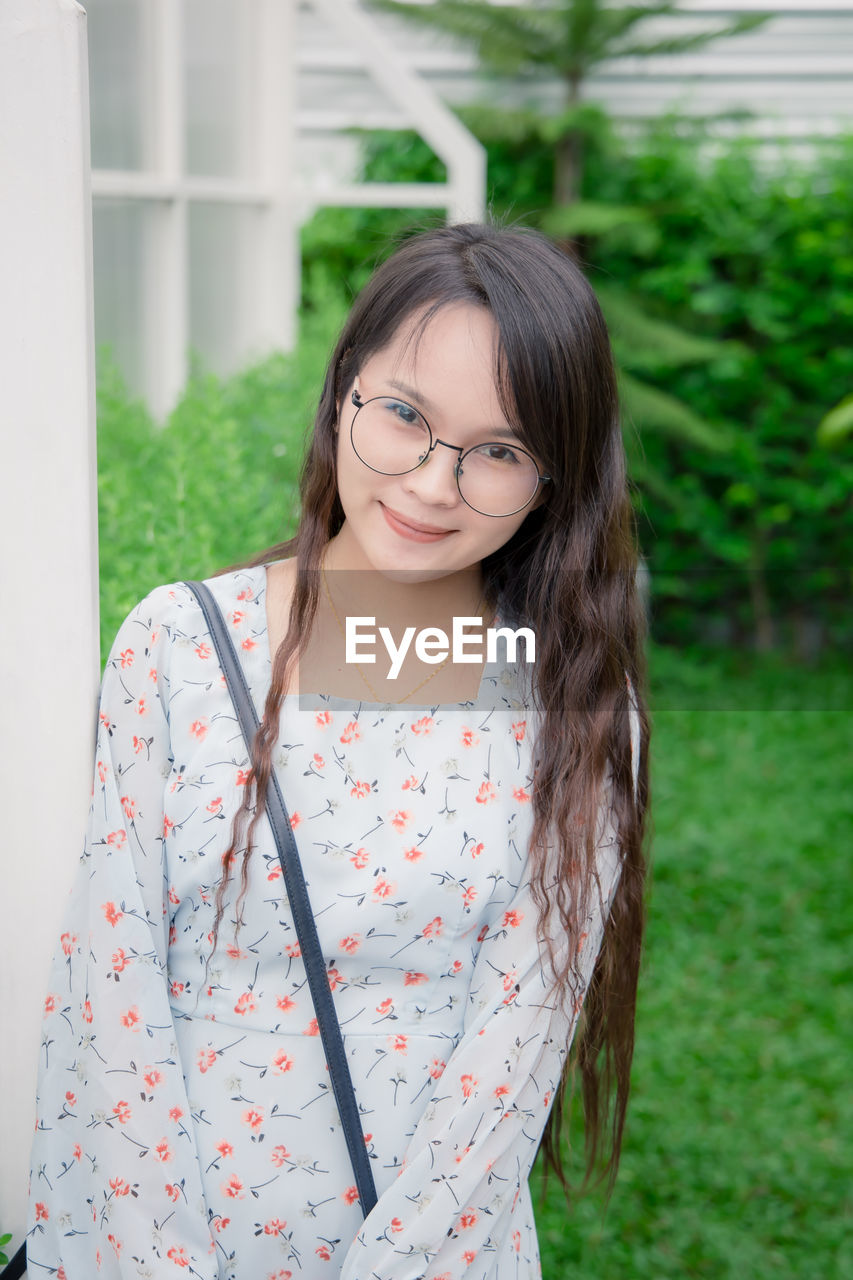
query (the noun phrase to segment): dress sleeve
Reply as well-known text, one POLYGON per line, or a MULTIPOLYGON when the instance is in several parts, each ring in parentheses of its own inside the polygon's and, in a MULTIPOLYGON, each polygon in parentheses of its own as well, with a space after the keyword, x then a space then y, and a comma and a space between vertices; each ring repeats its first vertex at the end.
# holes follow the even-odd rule
POLYGON ((163 1274, 166 1268, 208 1280, 219 1274, 204 1198, 192 1124, 170 1006, 167 971, 169 916, 164 857, 164 791, 172 760, 168 708, 173 588, 160 588, 141 603, 122 626, 108 661, 102 685, 92 801, 83 855, 66 913, 46 1001, 37 1095, 37 1120, 32 1157, 27 1245, 30 1271, 67 1280, 163 1274))
POLYGON ((482 940, 473 974, 464 1029, 411 1140, 402 1171, 367 1218, 346 1257, 341 1280, 454 1280, 463 1275, 472 1280, 488 1277, 501 1249, 521 1247, 514 1214, 529 1174, 561 1076, 571 1035, 593 970, 619 874, 619 855, 608 800, 600 808, 596 846, 597 888, 582 938, 578 969, 583 981, 563 999, 549 991, 550 965, 538 935, 538 910, 527 879, 520 885, 497 927, 482 940))

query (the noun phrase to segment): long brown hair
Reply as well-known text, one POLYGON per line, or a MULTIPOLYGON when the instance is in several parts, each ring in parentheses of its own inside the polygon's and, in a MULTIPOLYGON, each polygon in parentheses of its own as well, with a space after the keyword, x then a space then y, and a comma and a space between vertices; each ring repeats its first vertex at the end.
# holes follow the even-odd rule
POLYGON ((619 419, 615 374, 606 327, 593 291, 574 262, 545 238, 530 230, 461 223, 411 237, 378 269, 352 308, 329 364, 301 477, 301 517, 296 537, 249 560, 252 566, 295 554, 298 568, 287 633, 274 656, 271 683, 254 749, 250 782, 235 821, 216 898, 215 945, 233 865, 242 852, 238 924, 248 883, 248 864, 278 735, 281 702, 302 638, 310 635, 318 601, 318 573, 323 551, 344 523, 336 477, 337 407, 365 361, 388 344, 405 321, 420 316, 417 333, 442 306, 461 301, 488 308, 498 326, 497 385, 505 416, 551 478, 542 504, 530 513, 510 540, 481 564, 487 602, 530 626, 538 638, 535 697, 540 721, 534 747, 532 886, 559 987, 565 997, 577 989, 581 932, 593 895, 597 822, 606 776, 620 851, 620 877, 555 1104, 542 1139, 543 1154, 568 1193, 559 1146, 566 1094, 580 1067, 585 1121, 586 1190, 603 1155, 609 1200, 618 1168, 629 1092, 638 978, 645 921, 643 844, 649 793, 644 618, 636 583, 638 552, 619 419), (636 802, 632 787, 627 673, 636 696, 642 745, 636 802), (556 963, 555 939, 569 939, 556 963))

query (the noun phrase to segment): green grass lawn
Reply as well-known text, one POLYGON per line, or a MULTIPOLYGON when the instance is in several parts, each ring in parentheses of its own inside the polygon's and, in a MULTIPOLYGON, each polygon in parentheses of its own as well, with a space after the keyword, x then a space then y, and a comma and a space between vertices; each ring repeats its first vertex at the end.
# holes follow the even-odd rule
MULTIPOLYGON (((826 1280, 853 1276, 853 1103, 851 1099, 853 1004, 850 979, 853 912, 850 867, 853 797, 850 779, 853 677, 837 666, 829 672, 787 670, 771 659, 738 676, 705 662, 702 682, 706 695, 718 679, 723 710, 696 709, 685 694, 682 709, 653 710, 652 780, 653 839, 647 943, 641 983, 631 1101, 619 1177, 606 1214, 601 1193, 592 1193, 567 1213, 562 1191, 552 1178, 544 1206, 537 1210, 545 1280, 581 1275, 586 1280, 665 1280, 683 1277, 826 1280), (831 682, 836 710, 765 710, 773 704, 827 707, 826 680, 831 682)), ((651 662, 653 697, 673 708, 686 661, 655 650, 651 662)), ((572 1149, 582 1149, 579 1128, 572 1149)), ((534 1173, 536 1203, 541 1178, 534 1173)))
MULTIPOLYGON (((569 1211, 553 1178, 538 1216, 545 1280, 674 1280, 690 1276, 727 1280, 853 1280, 851 983, 849 937, 853 915, 849 865, 853 811, 850 777, 853 675, 837 661, 812 671, 791 668, 778 658, 712 657, 651 650, 653 839, 647 944, 641 984, 631 1102, 618 1182, 605 1215, 600 1194, 593 1193, 569 1211)), ((277 358, 224 384, 199 376, 167 426, 158 431, 111 377, 103 375, 99 392, 99 477, 103 655, 134 601, 158 583, 212 572, 288 535, 293 530, 299 457, 318 393, 332 328, 325 314, 321 325, 306 324, 297 354, 277 358)), ((572 1148, 582 1150, 581 1134, 572 1127, 572 1148)))

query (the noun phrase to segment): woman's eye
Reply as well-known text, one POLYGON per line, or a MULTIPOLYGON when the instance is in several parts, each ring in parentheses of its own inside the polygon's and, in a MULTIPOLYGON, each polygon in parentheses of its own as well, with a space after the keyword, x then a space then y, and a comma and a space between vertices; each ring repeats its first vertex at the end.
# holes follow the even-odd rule
POLYGON ((518 465, 524 460, 524 456, 519 454, 514 448, 494 443, 479 447, 478 453, 488 461, 509 465, 518 465))
POLYGON ((403 402, 389 400, 384 402, 384 406, 387 411, 400 422, 406 425, 415 425, 421 423, 421 415, 411 406, 403 402))

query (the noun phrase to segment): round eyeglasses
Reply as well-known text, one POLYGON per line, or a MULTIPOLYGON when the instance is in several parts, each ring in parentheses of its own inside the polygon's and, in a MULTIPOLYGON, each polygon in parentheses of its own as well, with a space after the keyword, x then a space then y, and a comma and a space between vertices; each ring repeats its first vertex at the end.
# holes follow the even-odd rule
POLYGON ((421 413, 408 403, 393 397, 382 396, 363 401, 358 391, 352 391, 352 402, 356 407, 350 434, 355 453, 364 464, 379 474, 399 475, 414 471, 424 463, 438 444, 456 451, 458 456, 455 468, 456 484, 462 500, 477 513, 492 517, 503 517, 519 513, 533 500, 541 484, 550 481, 551 477, 539 473, 536 461, 525 448, 501 441, 485 441, 465 450, 434 437, 428 423, 421 413))

